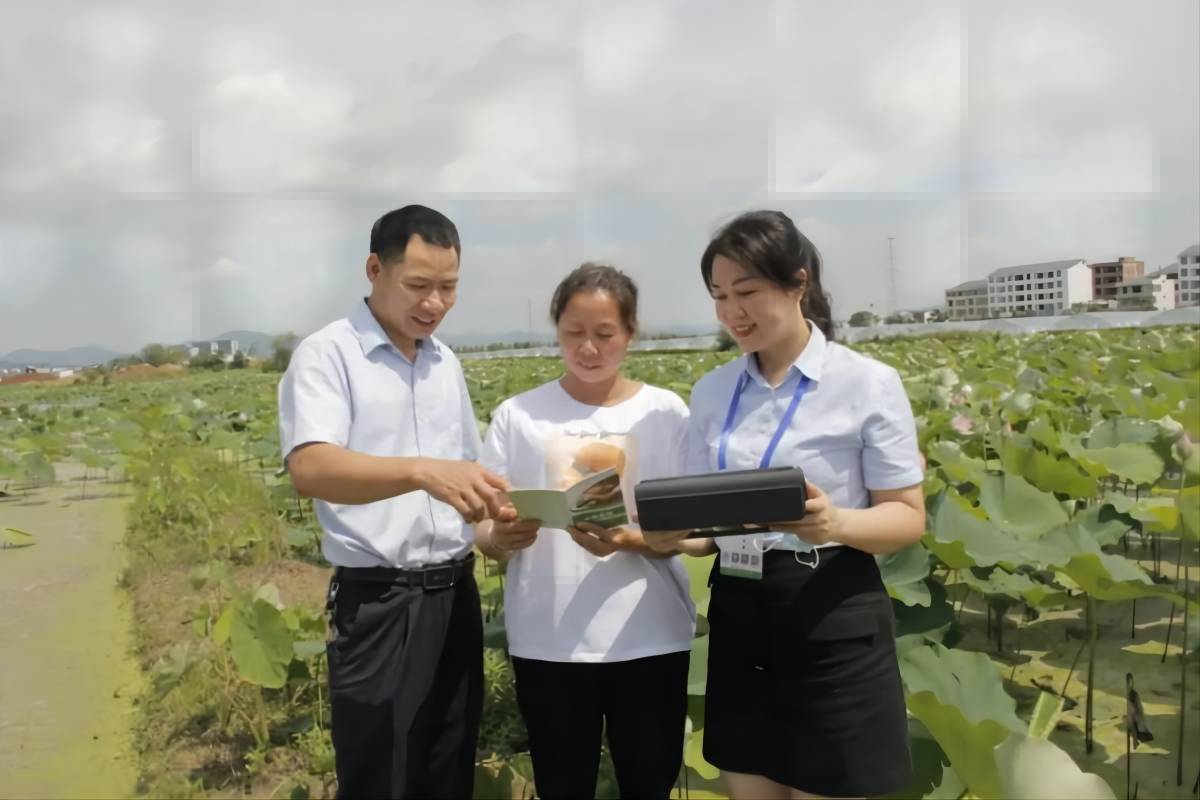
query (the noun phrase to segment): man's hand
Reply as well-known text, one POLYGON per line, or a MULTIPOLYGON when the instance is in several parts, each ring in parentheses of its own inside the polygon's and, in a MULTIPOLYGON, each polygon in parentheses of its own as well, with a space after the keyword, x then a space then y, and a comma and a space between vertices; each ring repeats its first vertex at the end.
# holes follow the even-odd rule
POLYGON ((492 523, 489 538, 493 549, 505 560, 513 554, 532 545, 536 540, 541 524, 540 520, 527 520, 519 519, 514 508, 510 505, 504 507, 492 523))
POLYGON ((838 540, 841 522, 839 509, 834 506, 830 498, 819 487, 806 480, 806 492, 807 498, 804 518, 798 521, 770 523, 770 529, 794 534, 804 541, 815 546, 838 540))
POLYGON ((506 481, 478 464, 473 462, 436 459, 422 459, 418 469, 418 478, 421 488, 437 499, 452 506, 469 522, 473 523, 500 516, 502 507, 502 493, 509 488, 506 481))

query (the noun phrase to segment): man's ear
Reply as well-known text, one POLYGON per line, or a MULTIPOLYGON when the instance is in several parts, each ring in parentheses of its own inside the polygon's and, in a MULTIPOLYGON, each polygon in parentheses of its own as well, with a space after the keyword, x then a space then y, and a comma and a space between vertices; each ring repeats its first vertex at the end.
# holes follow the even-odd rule
POLYGON ((383 265, 379 257, 376 253, 370 253, 365 264, 365 269, 366 275, 372 283, 383 270, 383 265))

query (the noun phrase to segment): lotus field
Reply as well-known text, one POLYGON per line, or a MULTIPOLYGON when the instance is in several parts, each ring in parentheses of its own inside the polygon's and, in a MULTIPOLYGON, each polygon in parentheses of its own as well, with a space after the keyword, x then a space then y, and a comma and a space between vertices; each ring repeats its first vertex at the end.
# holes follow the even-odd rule
MULTIPOLYGON (((1200 768, 1200 616, 1196 591, 1200 560, 1200 337, 1193 328, 1002 336, 993 334, 892 340, 855 346, 900 370, 916 414, 926 469, 928 530, 921 544, 879 560, 895 606, 917 781, 903 797, 1171 797, 1189 797, 1200 768), (1128 681, 1136 688, 1149 741, 1128 738, 1128 681)), ((128 491, 125 586, 132 596, 138 659, 146 675, 135 730, 142 789, 151 795, 326 796, 334 789, 324 670, 324 568, 310 503, 298 498, 280 467, 275 399, 278 374, 233 370, 142 382, 81 381, 68 386, 0 388, 0 489, 17 500, 71 474, 71 492, 128 491)), ((486 623, 486 697, 475 787, 477 797, 531 797, 535 789, 505 649, 502 566, 481 559, 479 571, 486 623)), ((686 750, 679 796, 721 797, 720 774, 703 760, 708 560, 688 560, 700 619, 693 650, 686 750)), ((556 359, 464 361, 481 430, 500 400, 559 375, 556 359)), ((688 396, 693 382, 733 353, 689 352, 631 355, 629 374, 688 396)), ((0 505, 0 534, 9 546, 36 546, 39 530, 6 530, 0 505)), ((598 796, 617 796, 611 768, 604 767, 598 796)))

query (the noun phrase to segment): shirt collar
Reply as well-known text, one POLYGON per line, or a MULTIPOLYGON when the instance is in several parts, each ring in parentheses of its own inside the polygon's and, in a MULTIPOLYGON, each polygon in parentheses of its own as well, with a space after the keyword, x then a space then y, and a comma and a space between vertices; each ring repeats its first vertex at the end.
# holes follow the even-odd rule
MULTIPOLYGON (((789 368, 788 379, 794 370, 814 381, 819 381, 828 344, 825 336, 821 330, 810 322, 806 321, 810 331, 810 338, 802 351, 789 368)), ((745 371, 755 382, 765 386, 770 386, 760 371, 754 354, 746 354, 745 359, 745 371)))
MULTIPOLYGON (((399 353, 399 351, 390 340, 368 306, 367 299, 363 298, 350 315, 349 320, 365 355, 369 355, 379 347, 385 347, 399 353)), ((443 345, 434 337, 417 340, 418 350, 439 360, 443 357, 443 345)))

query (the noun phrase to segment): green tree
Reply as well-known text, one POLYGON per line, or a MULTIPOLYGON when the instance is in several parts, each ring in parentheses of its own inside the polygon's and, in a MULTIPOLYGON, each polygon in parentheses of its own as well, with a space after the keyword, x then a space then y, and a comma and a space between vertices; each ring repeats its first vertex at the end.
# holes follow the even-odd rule
POLYGON ((273 352, 271 357, 265 366, 268 371, 282 372, 287 369, 293 352, 300 339, 294 333, 289 332, 280 336, 275 337, 272 342, 273 352))
POLYGON ((169 355, 167 348, 163 345, 158 343, 154 343, 146 346, 142 349, 140 355, 143 362, 156 367, 168 363, 169 355))
POLYGON ((853 313, 849 319, 849 323, 850 327, 869 327, 878 323, 879 317, 871 311, 858 311, 853 313))
POLYGON ((248 361, 246 354, 239 350, 233 357, 229 365, 229 368, 234 369, 241 369, 247 367, 248 361))
POLYGON ((730 333, 722 327, 717 334, 717 340, 714 347, 717 351, 722 352, 734 349, 738 346, 730 333))
POLYGON ((221 357, 215 353, 201 353, 190 360, 189 364, 192 369, 213 370, 220 370, 225 368, 225 363, 221 357))

